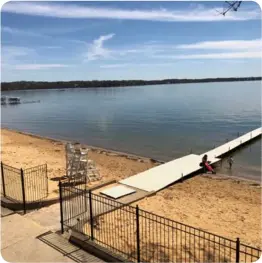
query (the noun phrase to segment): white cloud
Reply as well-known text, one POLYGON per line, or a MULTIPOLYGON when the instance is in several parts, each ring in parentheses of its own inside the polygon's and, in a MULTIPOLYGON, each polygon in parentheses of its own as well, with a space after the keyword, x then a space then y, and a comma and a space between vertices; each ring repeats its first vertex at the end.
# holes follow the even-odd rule
POLYGON ((130 68, 139 67, 148 67, 153 66, 151 67, 162 66, 171 66, 175 64, 173 63, 121 63, 117 64, 109 64, 101 65, 100 68, 110 69, 119 68, 132 67, 130 68))
POLYGON ((110 50, 103 47, 104 42, 114 37, 114 34, 110 34, 106 35, 103 35, 98 38, 99 39, 94 40, 92 44, 88 46, 88 51, 85 55, 88 61, 95 60, 102 58, 107 58, 110 56, 111 52, 110 50))
POLYGON ((35 49, 18 46, 2 46, 1 51, 2 51, 1 64, 2 69, 7 70, 5 69, 14 70, 12 69, 19 70, 35 70, 49 68, 55 68, 66 67, 69 65, 59 64, 48 64, 28 63, 29 62, 36 61, 37 59, 37 53, 35 49))
POLYGON ((229 12, 225 17, 221 15, 217 15, 217 8, 209 8, 199 7, 180 10, 169 10, 163 9, 147 10, 111 8, 91 7, 77 5, 61 4, 47 4, 28 2, 8 2, 2 7, 2 11, 6 12, 36 16, 82 19, 85 18, 102 19, 100 18, 109 19, 117 19, 138 20, 175 22, 178 21, 182 22, 195 21, 240 21, 245 20, 260 19, 261 14, 259 9, 250 10, 242 8, 236 12, 229 12))
POLYGON ((41 46, 37 48, 48 49, 60 49, 63 47, 59 46, 41 46))
POLYGON ((30 48, 17 46, 2 46, 2 51, 3 55, 8 55, 14 57, 26 56, 27 55, 30 53, 35 52, 35 50, 30 48))
POLYGON ((202 54, 198 54, 178 55, 170 56, 164 55, 158 55, 154 56, 155 58, 168 59, 245 59, 262 58, 262 53, 258 51, 252 51, 250 52, 238 52, 218 53, 214 53, 202 54))
POLYGON ((68 67, 68 65, 62 64, 23 64, 15 66, 15 69, 18 70, 39 70, 46 69, 61 68, 68 67))
POLYGON ((144 44, 131 47, 125 49, 111 50, 115 57, 117 53, 120 57, 125 55, 124 59, 125 58, 134 55, 136 58, 139 53, 139 56, 146 56, 147 58, 180 59, 220 59, 233 58, 231 59, 244 58, 259 58, 262 45, 262 39, 254 39, 252 40, 236 40, 216 41, 196 42, 198 43, 185 44, 177 45, 160 43, 162 44, 144 44), (213 53, 196 54, 197 50, 202 50, 208 51, 213 50, 219 52, 219 50, 228 51, 223 53, 213 53), (187 54, 188 52, 189 50, 195 52, 194 54, 187 54), (181 54, 182 50, 187 53, 181 54))
MULTIPOLYGON (((123 48, 113 49, 109 51, 111 55, 115 58, 122 59, 127 59, 136 58, 137 56, 141 56, 149 58, 160 58, 167 59, 172 58, 185 59, 210 58, 224 58, 228 57, 233 58, 255 58, 259 57, 260 52, 262 45, 262 40, 258 39, 252 40, 241 40, 219 41, 214 41, 200 42, 189 44, 180 45, 168 44, 145 44, 139 45, 123 48), (208 50, 224 50, 231 51, 228 53, 222 53, 200 54, 181 54, 181 50, 190 50, 195 51, 199 49, 208 50)), ((113 65, 108 67, 114 67, 113 65)))
POLYGON ((1 29, 2 32, 8 33, 12 35, 20 35, 18 36, 22 35, 30 37, 36 37, 45 38, 50 37, 39 33, 33 32, 26 30, 19 29, 5 26, 2 26, 1 29))
POLYGON ((138 46, 122 49, 124 48, 120 48, 116 50, 112 51, 113 52, 118 55, 123 56, 135 54, 135 55, 138 54, 150 56, 160 52, 168 51, 169 48, 169 50, 175 47, 172 45, 157 45, 143 44, 138 46))
POLYGON ((18 62, 22 59, 25 59, 32 55, 35 55, 36 53, 34 49, 24 47, 16 46, 2 46, 1 49, 2 56, 1 57, 2 61, 2 65, 5 64, 11 64, 20 63, 18 62))
POLYGON ((239 40, 219 41, 210 41, 193 43, 193 44, 178 45, 177 48, 186 49, 228 49, 237 50, 241 49, 241 50, 245 49, 249 50, 250 49, 261 49, 262 47, 262 40, 260 39, 257 39, 253 40, 239 40))
POLYGON ((116 68, 120 68, 125 67, 130 65, 131 64, 126 64, 122 63, 124 64, 111 64, 101 65, 100 68, 111 69, 116 68))
MULTIPOLYGON (((2 32, 8 33, 14 36, 19 36, 34 37, 41 38, 54 41, 61 41, 69 43, 77 44, 86 45, 86 42, 84 41, 79 40, 75 39, 70 39, 62 37, 58 37, 57 35, 48 35, 41 33, 34 32, 32 31, 19 29, 5 26, 2 26, 1 28, 2 32)), ((56 29, 57 31, 59 30, 57 29, 56 29)))

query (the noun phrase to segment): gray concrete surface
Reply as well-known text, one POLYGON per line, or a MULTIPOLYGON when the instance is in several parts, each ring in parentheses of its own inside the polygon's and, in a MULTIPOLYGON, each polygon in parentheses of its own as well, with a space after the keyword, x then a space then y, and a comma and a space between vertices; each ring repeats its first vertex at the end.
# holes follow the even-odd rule
POLYGON ((56 250, 39 240, 34 237, 29 237, 25 238, 14 244, 10 245, 4 249, 1 250, 1 254, 4 260, 10 262, 76 262, 69 258, 64 256, 60 252, 56 250))
POLYGON ((24 218, 29 219, 35 222, 39 225, 43 227, 45 227, 49 230, 55 231, 60 230, 60 204, 58 203, 55 204, 48 207, 44 207, 38 210, 33 211, 24 215, 24 218))
POLYGON ((23 240, 31 237, 35 237, 48 230, 44 228, 36 224, 36 223, 26 219, 22 216, 17 214, 13 214, 13 215, 8 216, 1 219, 1 248, 2 250, 19 242, 23 240))
POLYGON ((66 238, 49 230, 59 228, 59 215, 57 218, 57 208, 54 206, 30 213, 24 216, 17 214, 13 214, 9 211, 3 210, 5 214, 10 212, 10 214, 1 218, 1 255, 4 260, 8 262, 84 262, 102 262, 101 260, 95 257, 71 244, 70 244, 66 238))

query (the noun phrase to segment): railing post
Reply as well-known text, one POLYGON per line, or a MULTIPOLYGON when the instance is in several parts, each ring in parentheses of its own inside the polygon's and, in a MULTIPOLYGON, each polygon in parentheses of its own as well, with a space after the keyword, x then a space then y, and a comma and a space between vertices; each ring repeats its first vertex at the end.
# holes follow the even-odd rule
POLYGON ((3 164, 1 161, 1 172, 2 180, 3 194, 4 198, 6 195, 5 182, 4 173, 3 164))
POLYGON ((91 234, 91 240, 94 240, 94 227, 93 218, 92 203, 92 193, 90 189, 89 191, 89 204, 90 214, 90 218, 91 234))
POLYGON ((136 207, 136 229, 137 239, 136 237, 137 243, 137 262, 140 262, 140 234, 139 219, 139 208, 137 204, 136 207))
POLYGON ((240 241, 238 237, 236 240, 236 263, 239 263, 240 259, 240 241))
POLYGON ((26 213, 26 202, 25 189, 24 176, 24 172, 22 168, 20 169, 21 175, 21 181, 22 191, 23 205, 23 209, 25 215, 26 213))
POLYGON ((62 188, 62 183, 63 182, 59 181, 59 193, 60 209, 60 217, 61 231, 62 235, 64 233, 64 229, 63 220, 64 222, 63 217, 63 203, 62 188))
POLYGON ((181 173, 181 182, 183 182, 184 178, 183 177, 183 173, 181 173))

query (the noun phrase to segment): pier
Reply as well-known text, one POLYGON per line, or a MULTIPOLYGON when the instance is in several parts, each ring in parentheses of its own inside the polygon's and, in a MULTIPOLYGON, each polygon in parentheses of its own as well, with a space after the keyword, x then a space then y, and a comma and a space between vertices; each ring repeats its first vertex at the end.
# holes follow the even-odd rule
MULTIPOLYGON (((202 167, 200 165, 203 156, 206 154, 208 155, 208 160, 213 164, 218 162, 222 159, 219 157, 221 157, 240 147, 254 139, 260 136, 262 131, 261 127, 260 127, 220 146, 202 154, 198 155, 194 154, 190 154, 180 158, 176 159, 155 167, 148 170, 127 178, 118 182, 121 184, 127 186, 125 194, 122 189, 121 195, 117 193, 119 188, 115 187, 110 188, 109 192, 113 192, 115 196, 121 197, 130 193, 130 189, 127 188, 129 187, 132 189, 137 189, 152 193, 161 190, 174 183, 197 172, 201 171, 202 167)), ((107 190, 105 194, 108 194, 108 188, 107 190)), ((103 194, 103 190, 101 193, 103 194)))

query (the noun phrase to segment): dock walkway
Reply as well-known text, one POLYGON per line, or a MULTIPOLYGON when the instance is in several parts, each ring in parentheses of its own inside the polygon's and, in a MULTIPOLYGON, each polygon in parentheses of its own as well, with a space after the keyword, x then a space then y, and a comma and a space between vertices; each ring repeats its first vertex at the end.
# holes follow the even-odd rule
POLYGON ((261 135, 261 127, 256 129, 218 147, 200 155, 191 154, 171 161, 130 177, 123 180, 119 181, 119 183, 128 186, 150 192, 158 191, 179 180, 183 177, 185 177, 201 169, 200 163, 204 154, 208 154, 208 159, 213 163, 220 161, 219 157, 235 149, 257 137, 261 135))

